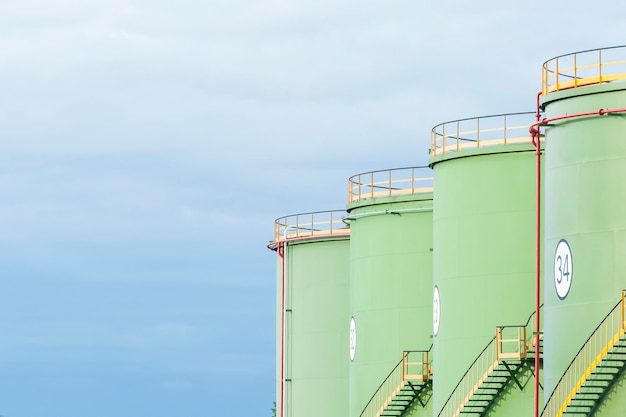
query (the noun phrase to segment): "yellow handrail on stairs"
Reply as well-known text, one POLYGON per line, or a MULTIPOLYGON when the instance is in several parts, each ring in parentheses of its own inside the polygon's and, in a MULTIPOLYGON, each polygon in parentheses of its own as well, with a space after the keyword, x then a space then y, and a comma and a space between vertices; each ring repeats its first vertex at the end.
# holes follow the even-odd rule
POLYGON ((622 291, 621 299, 599 325, 583 345, 562 376, 544 407, 541 417, 561 417, 580 389, 585 383, 589 377, 625 333, 626 329, 625 315, 626 309, 626 291, 622 291))
POLYGON ((362 412, 360 417, 379 417, 392 402, 408 381, 419 381, 426 382, 430 380, 432 371, 430 350, 426 351, 404 351, 402 354, 402 359, 391 372, 374 394, 362 412))
MULTIPOLYGON (((489 376, 501 362, 512 359, 521 360, 526 358, 529 350, 535 345, 535 332, 533 318, 535 313, 531 313, 526 325, 514 326, 496 326, 496 335, 482 351, 466 372, 452 392, 437 417, 458 417, 474 395, 489 376), (511 336, 509 332, 517 332, 517 337, 511 336)), ((539 348, 535 348, 535 354, 539 353, 539 348)))

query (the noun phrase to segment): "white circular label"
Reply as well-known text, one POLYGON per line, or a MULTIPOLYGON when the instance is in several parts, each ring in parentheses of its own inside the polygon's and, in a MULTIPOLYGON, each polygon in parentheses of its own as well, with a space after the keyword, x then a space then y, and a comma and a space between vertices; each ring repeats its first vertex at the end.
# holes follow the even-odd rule
POLYGON ((354 361, 355 356, 357 339, 356 330, 356 326, 354 317, 352 317, 350 321, 350 361, 354 361))
POLYGON ((437 336, 439 330, 440 318, 441 309, 440 306, 440 298, 439 291, 437 286, 434 287, 433 304, 433 326, 434 336, 437 336))
POLYGON ((571 250, 566 240, 562 239, 557 244, 554 262, 554 280, 556 292, 559 299, 563 299, 567 296, 571 286, 573 275, 573 262, 571 250))

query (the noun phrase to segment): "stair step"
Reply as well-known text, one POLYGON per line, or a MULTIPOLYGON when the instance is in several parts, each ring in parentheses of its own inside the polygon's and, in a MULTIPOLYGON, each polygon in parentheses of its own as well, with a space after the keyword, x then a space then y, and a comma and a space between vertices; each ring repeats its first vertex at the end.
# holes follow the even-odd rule
MULTIPOLYGON (((599 391, 591 392, 578 391, 574 397, 575 398, 591 399, 595 399, 603 393, 599 391)), ((602 388, 602 390, 605 388, 601 387, 596 387, 598 388, 602 388)))

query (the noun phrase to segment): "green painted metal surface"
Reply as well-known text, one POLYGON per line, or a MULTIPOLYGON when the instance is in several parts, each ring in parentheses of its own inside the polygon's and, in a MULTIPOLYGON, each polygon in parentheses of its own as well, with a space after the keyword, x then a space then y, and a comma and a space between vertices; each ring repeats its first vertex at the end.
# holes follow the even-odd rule
MULTIPOLYGON (((358 417, 372 396, 390 372, 399 362, 404 350, 428 350, 432 342, 432 193, 425 193, 408 196, 362 200, 349 206, 351 222, 350 275, 350 310, 356 324, 356 345, 354 351, 354 358, 349 367, 349 417, 358 417)), ((431 415, 430 406, 428 402, 425 408, 418 404, 406 412, 404 416, 431 415)), ((347 330, 349 324, 347 319, 344 324, 347 330)), ((345 356, 349 353, 346 347, 345 356)))
MULTIPOLYGON (((546 144, 545 247, 545 385, 547 397, 580 347, 620 297, 620 292, 626 285, 626 180, 626 116, 622 114, 585 117, 555 122, 546 128, 546 144), (557 279, 570 281, 569 291, 560 298, 555 283, 557 279), (571 253, 558 259, 557 246, 561 240, 567 241, 571 253)), ((542 102, 547 118, 602 109, 626 107, 626 86, 622 83, 586 87, 548 94, 542 102)))
MULTIPOLYGON (((510 381, 503 393, 499 396, 484 417, 532 417, 534 414, 534 375, 530 368, 525 368, 522 372, 516 375, 517 381, 510 381)), ((542 404, 542 391, 540 391, 540 404, 542 404)))
POLYGON ((433 364, 435 386, 433 400, 433 415, 437 416, 455 387, 476 357, 494 336, 496 325, 524 325, 535 308, 535 150, 529 145, 507 145, 445 155, 433 161, 435 192, 433 225, 434 231, 434 252, 433 261, 434 283, 440 294, 439 330, 434 339, 433 364))
MULTIPOLYGON (((349 238, 334 238, 326 239, 312 238, 302 241, 288 242, 286 250, 286 323, 285 416, 310 417, 326 416, 331 417, 345 417, 348 413, 348 363, 349 329, 347 325, 349 318, 349 238)), ((280 308, 282 263, 280 257, 277 266, 278 276, 277 379, 280 379, 280 308)), ((280 381, 277 387, 277 404, 280 404, 280 381)))

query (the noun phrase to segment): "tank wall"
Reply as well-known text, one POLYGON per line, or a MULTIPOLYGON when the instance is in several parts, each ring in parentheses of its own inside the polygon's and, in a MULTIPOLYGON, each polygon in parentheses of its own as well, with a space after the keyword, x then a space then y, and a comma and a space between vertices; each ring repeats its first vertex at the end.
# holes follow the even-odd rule
MULTIPOLYGON (((286 415, 297 416, 345 416, 348 412, 348 363, 349 329, 347 325, 349 304, 348 292, 349 280, 349 238, 335 239, 329 240, 313 240, 287 245, 287 296, 286 311, 287 345, 285 404, 286 415)), ((279 264, 279 289, 281 268, 279 264)))
MULTIPOLYGON (((545 380, 546 398, 553 389, 575 354, 596 327, 620 298, 620 292, 626 285, 626 217, 624 211, 626 199, 626 120, 623 114, 572 119, 555 123, 546 129, 546 187, 545 206, 546 218, 545 241, 545 332, 544 336, 545 380), (568 265, 572 271, 570 290, 562 300, 557 293, 555 285, 555 264, 557 244, 563 239, 567 240, 571 251, 571 259, 568 265)), ((601 85, 547 95, 544 103, 546 118, 609 108, 624 107, 626 103, 626 91, 612 85, 601 85)))
POLYGON ((438 288, 440 300, 439 330, 434 339, 433 366, 436 385, 433 398, 434 415, 438 415, 456 385, 474 360, 495 335, 497 325, 524 325, 535 308, 535 153, 528 145, 523 151, 507 153, 507 147, 499 147, 484 154, 440 161, 434 165, 435 196, 433 225, 434 229, 434 285, 438 288))
MULTIPOLYGON (((350 417, 358 417, 376 390, 400 360, 404 350, 428 350, 432 342, 432 194, 418 196, 386 199, 384 204, 364 203, 350 210, 350 215, 357 219, 351 221, 351 245, 350 256, 351 268, 350 301, 351 315, 355 319, 357 339, 354 361, 350 363, 350 417), (386 211, 403 211, 399 214, 375 214, 386 211), (421 210, 416 212, 407 212, 403 210, 421 210)), ((427 411, 418 404, 404 416, 421 415, 427 411)))

